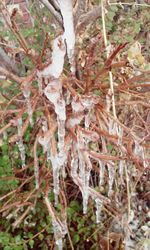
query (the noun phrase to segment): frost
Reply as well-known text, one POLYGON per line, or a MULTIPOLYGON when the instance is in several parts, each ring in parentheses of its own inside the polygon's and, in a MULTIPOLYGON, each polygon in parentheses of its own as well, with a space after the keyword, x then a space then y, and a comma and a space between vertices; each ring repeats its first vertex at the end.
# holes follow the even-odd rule
POLYGON ((19 140, 17 144, 18 144, 19 152, 20 150, 20 155, 22 163, 22 167, 25 167, 25 148, 23 143, 22 134, 22 118, 20 117, 19 119, 18 117, 17 124, 18 122, 17 126, 18 130, 18 134, 19 140))
POLYGON ((58 1, 60 8, 63 19, 64 29, 64 38, 66 42, 67 48, 67 53, 71 67, 71 72, 74 73, 75 73, 75 64, 74 55, 75 37, 74 26, 73 19, 73 15, 72 0, 58 0, 58 1))
POLYGON ((30 94, 31 94, 30 90, 28 86, 24 86, 23 90, 22 91, 26 101, 27 108, 27 112, 29 117, 29 121, 32 126, 33 123, 32 115, 33 111, 32 113, 32 107, 30 99, 30 94))
POLYGON ((102 205, 103 207, 101 200, 98 198, 95 199, 96 207, 96 222, 97 224, 101 222, 101 215, 102 205))

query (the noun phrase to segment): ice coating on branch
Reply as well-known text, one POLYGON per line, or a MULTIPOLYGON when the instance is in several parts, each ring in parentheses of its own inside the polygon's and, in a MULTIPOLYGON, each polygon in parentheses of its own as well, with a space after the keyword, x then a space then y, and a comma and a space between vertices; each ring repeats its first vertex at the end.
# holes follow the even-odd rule
POLYGON ((22 134, 22 118, 21 117, 17 119, 17 123, 18 133, 19 140, 17 144, 18 144, 18 149, 19 147, 20 154, 22 165, 22 167, 25 167, 25 148, 23 143, 22 134))
POLYGON ((43 76, 44 77, 48 76, 49 77, 59 78, 63 70, 64 62, 64 57, 66 53, 66 49, 63 36, 59 36, 54 40, 53 44, 52 59, 52 63, 48 66, 43 69, 45 70, 38 70, 37 72, 38 78, 43 76))
POLYGON ((71 65, 71 72, 74 73, 75 73, 75 62, 74 55, 75 39, 75 35, 73 19, 73 13, 72 0, 58 0, 58 1, 60 8, 63 19, 64 33, 64 38, 66 42, 67 48, 67 53, 70 65, 71 65))
POLYGON ((95 199, 96 209, 96 222, 97 224, 101 222, 101 212, 102 208, 103 204, 102 206, 102 201, 98 198, 95 199))
MULTIPOLYGON (((63 70, 64 62, 64 58, 66 51, 65 46, 64 39, 61 35, 54 40, 52 56, 52 63, 42 71, 41 72, 37 72, 38 77, 44 77, 45 83, 47 85, 45 89, 44 88, 44 93, 47 98, 54 106, 55 112, 57 116, 58 134, 58 150, 59 152, 54 155, 50 151, 49 154, 48 159, 50 159, 52 164, 53 172, 53 180, 54 188, 55 200, 55 204, 59 203, 58 202, 59 188, 59 181, 60 167, 62 167, 66 159, 66 156, 64 150, 65 127, 66 113, 66 105, 62 95, 62 83, 60 79, 59 78, 63 70), (53 79, 49 78, 53 77, 53 79)), ((40 143, 43 144, 45 151, 47 151, 49 143, 50 138, 46 137, 42 138, 38 138, 40 139, 40 143)))
POLYGON ((32 113, 32 107, 30 99, 30 96, 31 92, 28 86, 24 86, 23 90, 22 91, 26 101, 27 108, 27 112, 29 117, 29 121, 32 126, 33 123, 32 115, 33 111, 32 113))

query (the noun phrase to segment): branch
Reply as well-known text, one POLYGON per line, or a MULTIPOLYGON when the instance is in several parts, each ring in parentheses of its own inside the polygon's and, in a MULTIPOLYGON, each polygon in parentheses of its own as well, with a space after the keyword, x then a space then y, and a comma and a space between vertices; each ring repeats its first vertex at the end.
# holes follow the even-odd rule
POLYGON ((57 11, 56 10, 52 4, 48 2, 50 1, 46 0, 39 0, 40 2, 44 4, 55 18, 58 23, 61 27, 62 29, 63 27, 63 22, 61 14, 57 11))
POLYGON ((11 59, 5 52, 1 47, 0 49, 0 66, 2 65, 6 67, 4 68, 6 68, 13 72, 14 73, 18 73, 18 70, 15 64, 11 59))
POLYGON ((22 83, 22 79, 16 75, 6 69, 4 69, 4 68, 0 66, 0 73, 4 75, 8 78, 13 80, 21 84, 22 83))

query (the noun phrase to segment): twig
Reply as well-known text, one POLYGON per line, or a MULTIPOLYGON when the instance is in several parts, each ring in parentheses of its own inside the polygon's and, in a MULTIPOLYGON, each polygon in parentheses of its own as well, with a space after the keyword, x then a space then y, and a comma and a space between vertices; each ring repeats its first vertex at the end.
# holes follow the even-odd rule
POLYGON ((22 216, 18 218, 12 225, 14 229, 19 225, 26 216, 31 209, 31 206, 28 206, 24 213, 21 215, 22 216))
POLYGON ((110 7, 112 5, 121 5, 119 6, 127 5, 132 6, 136 7, 134 6, 145 7, 150 7, 150 5, 146 4, 139 4, 135 2, 130 2, 126 3, 122 2, 111 3, 109 2, 110 7))
MULTIPOLYGON (((105 20, 105 13, 103 0, 101 2, 102 21, 103 30, 104 40, 104 44, 106 48, 107 51, 108 42, 107 41, 106 27, 105 20)), ((109 71, 110 88, 111 90, 112 98, 112 102, 113 114, 116 119, 117 119, 116 111, 115 102, 114 92, 113 81, 113 76, 111 71, 109 71)), ((107 59, 109 56, 108 51, 107 53, 107 59)))

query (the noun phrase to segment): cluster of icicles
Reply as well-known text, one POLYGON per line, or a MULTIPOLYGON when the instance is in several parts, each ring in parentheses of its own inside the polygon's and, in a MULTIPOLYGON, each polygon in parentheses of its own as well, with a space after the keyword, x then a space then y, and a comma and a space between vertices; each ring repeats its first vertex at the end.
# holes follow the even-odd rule
MULTIPOLYGON (((72 116, 66 120, 66 101, 63 95, 61 77, 64 65, 64 59, 66 52, 68 57, 72 74, 75 72, 74 55, 75 37, 72 10, 72 0, 58 0, 64 23, 64 34, 56 38, 53 43, 52 63, 43 70, 37 70, 37 77, 40 93, 45 95, 54 108, 55 114, 56 112, 58 139, 57 152, 53 152, 51 149, 51 145, 52 135, 48 128, 48 123, 46 117, 42 125, 43 135, 38 137, 37 142, 43 147, 43 151, 47 154, 47 161, 51 162, 53 173, 53 181, 55 200, 55 206, 58 202, 60 173, 65 176, 65 164, 66 166, 69 151, 71 151, 71 175, 73 180, 80 190, 83 198, 83 213, 85 214, 87 211, 89 196, 94 200, 96 208, 96 222, 100 224, 101 218, 101 211, 103 207, 103 202, 105 201, 109 202, 109 199, 101 195, 89 186, 89 182, 92 165, 88 151, 90 141, 95 142, 99 140, 99 135, 95 132, 89 131, 90 123, 95 121, 95 117, 92 111, 95 105, 99 100, 95 95, 88 96, 84 95, 77 98, 70 98, 70 102, 72 107, 72 116), (65 141, 65 132, 66 128, 72 128, 79 124, 84 122, 84 128, 78 127, 76 131, 76 136, 77 138, 76 143, 72 138, 66 148, 65 141), (43 78, 46 86, 43 90, 42 85, 43 78)), ((56 244, 60 250, 63 248, 63 238, 67 232, 66 221, 60 221, 55 215, 51 207, 51 204, 47 197, 44 202, 46 202, 52 217, 52 223, 56 244)), ((111 195, 115 174, 114 164, 112 161, 106 162, 96 159, 99 163, 100 177, 99 184, 103 186, 104 180, 105 166, 108 165, 109 185, 108 196, 111 195)), ((22 121, 20 117, 18 120, 18 132, 19 140, 18 144, 20 152, 23 168, 25 165, 25 150, 21 133, 22 129, 22 121)), ((27 106, 27 110, 30 122, 32 125, 32 112, 30 100, 30 90, 25 88, 24 87, 23 92, 27 106)), ((122 131, 114 122, 110 121, 109 126, 109 134, 118 134, 121 141, 122 131)), ((37 156, 35 151, 34 158, 35 156, 34 163, 36 188, 39 189, 39 169, 37 156)), ((121 160, 119 164, 119 168, 121 179, 123 179, 125 161, 121 160)), ((139 154, 137 151, 140 148, 136 145, 136 153, 139 154)), ((103 138, 101 138, 102 142, 103 144, 103 138)))

